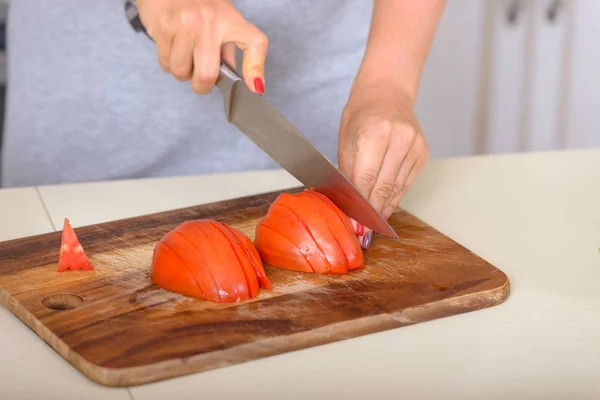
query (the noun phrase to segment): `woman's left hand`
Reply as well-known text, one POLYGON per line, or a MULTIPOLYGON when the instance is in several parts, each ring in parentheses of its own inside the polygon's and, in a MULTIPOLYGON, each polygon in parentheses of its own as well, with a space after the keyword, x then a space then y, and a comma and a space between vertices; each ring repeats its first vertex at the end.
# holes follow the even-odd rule
MULTIPOLYGON (((386 219, 390 217, 425 165, 429 157, 429 150, 414 111, 414 102, 401 90, 383 84, 353 91, 344 109, 340 128, 338 157, 340 170, 354 183, 357 188, 386 219)), ((369 248, 372 232, 355 222, 357 234, 363 248, 369 248)))

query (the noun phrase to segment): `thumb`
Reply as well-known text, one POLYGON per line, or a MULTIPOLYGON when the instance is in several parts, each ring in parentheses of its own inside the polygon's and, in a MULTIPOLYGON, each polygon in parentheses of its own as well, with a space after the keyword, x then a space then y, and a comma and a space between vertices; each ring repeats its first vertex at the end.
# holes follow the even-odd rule
POLYGON ((265 64, 268 48, 268 37, 256 27, 248 21, 244 21, 228 33, 224 38, 224 42, 233 42, 243 51, 242 62, 242 73, 244 80, 250 89, 255 92, 260 94, 264 93, 264 78, 265 64))

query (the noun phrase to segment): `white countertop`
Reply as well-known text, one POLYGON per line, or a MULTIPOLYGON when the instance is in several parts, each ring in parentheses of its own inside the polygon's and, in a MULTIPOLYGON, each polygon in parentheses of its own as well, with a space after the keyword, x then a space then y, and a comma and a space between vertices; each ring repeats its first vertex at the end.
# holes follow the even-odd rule
MULTIPOLYGON (((4 308, 0 307, 0 399, 131 399, 140 400, 182 398, 196 399, 267 398, 373 399, 378 398, 435 399, 600 399, 600 149, 501 155, 438 160, 430 162, 401 206, 504 271, 511 279, 511 295, 505 303, 495 307, 206 372, 132 388, 109 388, 96 384, 79 373, 4 308)), ((63 217, 68 216, 74 227, 296 186, 298 182, 283 170, 212 176, 201 176, 0 190, 0 241, 61 229, 63 217)))

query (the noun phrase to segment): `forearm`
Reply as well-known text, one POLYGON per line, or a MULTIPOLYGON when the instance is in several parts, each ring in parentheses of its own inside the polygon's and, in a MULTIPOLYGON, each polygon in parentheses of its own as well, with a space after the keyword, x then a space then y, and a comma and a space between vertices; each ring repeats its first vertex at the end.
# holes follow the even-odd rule
POLYGON ((423 68, 445 5, 445 0, 374 0, 374 7, 370 31, 366 50, 354 84, 354 89, 381 83, 388 87, 394 87, 402 90, 413 104, 415 100, 423 68))

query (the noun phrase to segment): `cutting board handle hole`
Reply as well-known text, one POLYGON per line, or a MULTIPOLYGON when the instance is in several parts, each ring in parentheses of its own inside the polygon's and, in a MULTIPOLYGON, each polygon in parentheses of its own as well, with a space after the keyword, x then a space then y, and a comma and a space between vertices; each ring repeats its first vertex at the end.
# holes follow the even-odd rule
POLYGON ((82 297, 78 295, 70 293, 63 293, 59 294, 56 294, 45 297, 42 301, 42 304, 47 308, 59 311, 70 310, 74 309, 82 305, 84 301, 82 297))

